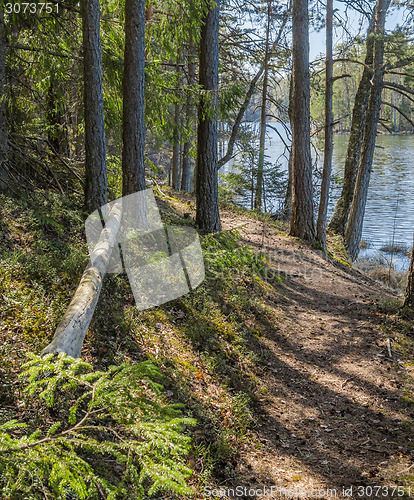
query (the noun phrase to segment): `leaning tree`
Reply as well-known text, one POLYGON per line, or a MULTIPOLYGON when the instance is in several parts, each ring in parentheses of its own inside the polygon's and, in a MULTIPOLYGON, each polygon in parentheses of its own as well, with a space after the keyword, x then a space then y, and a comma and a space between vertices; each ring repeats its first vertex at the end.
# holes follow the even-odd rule
POLYGON ((345 234, 345 245, 353 261, 358 256, 368 191, 376 140, 377 128, 380 114, 381 104, 381 98, 383 87, 384 66, 383 62, 384 58, 384 29, 387 11, 390 4, 390 0, 378 0, 375 9, 374 41, 373 74, 370 84, 371 86, 366 117, 365 127, 361 149, 357 175, 349 218, 345 234))
POLYGON ((344 167, 344 175, 342 188, 340 196, 335 206, 334 211, 328 229, 338 234, 344 235, 352 201, 360 156, 362 142, 365 125, 368 102, 371 84, 374 47, 374 38, 375 12, 374 10, 367 33, 366 46, 366 51, 363 74, 359 82, 357 91, 355 96, 352 114, 350 133, 344 167))

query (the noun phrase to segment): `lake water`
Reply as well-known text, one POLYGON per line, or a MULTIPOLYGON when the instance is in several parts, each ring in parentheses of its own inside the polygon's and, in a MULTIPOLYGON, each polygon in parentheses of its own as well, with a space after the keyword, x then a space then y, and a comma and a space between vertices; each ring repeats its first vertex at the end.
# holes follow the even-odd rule
MULTIPOLYGON (((379 135, 377 139, 364 222, 362 240, 367 243, 368 247, 360 252, 359 258, 370 256, 378 256, 393 262, 397 270, 404 271, 408 269, 409 259, 404 253, 392 254, 379 250, 392 243, 402 246, 407 253, 411 248, 413 242, 414 222, 414 135, 379 135)), ((268 128, 268 136, 266 146, 267 159, 272 162, 278 161, 281 165, 281 169, 287 170, 287 161, 283 154, 285 148, 281 139, 274 130, 268 128)), ((335 135, 334 140, 333 167, 333 175, 342 178, 344 161, 348 142, 348 135, 335 135)), ((316 141, 313 155, 321 173, 323 162, 323 143, 316 141)), ((340 192, 340 185, 332 183, 330 202, 330 215, 340 192)), ((285 137, 282 127, 278 125, 277 130, 285 137)))

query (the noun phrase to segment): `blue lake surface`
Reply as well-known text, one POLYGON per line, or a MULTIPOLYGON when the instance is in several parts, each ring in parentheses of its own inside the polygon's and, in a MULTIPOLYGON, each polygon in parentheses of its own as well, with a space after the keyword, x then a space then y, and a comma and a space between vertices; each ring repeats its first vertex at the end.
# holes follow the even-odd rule
MULTIPOLYGON (((379 250, 392 243, 400 245, 409 251, 413 243, 414 223, 414 135, 379 135, 377 139, 363 228, 363 241, 367 243, 368 247, 360 252, 359 258, 370 256, 381 256, 389 261, 391 259, 397 270, 402 271, 408 270, 409 260, 403 253, 392 254, 379 250)), ((286 148, 276 130, 269 128, 266 144, 266 151, 267 161, 278 162, 283 170, 287 171, 287 159, 283 154, 286 148)), ((342 178, 344 161, 348 142, 348 135, 335 135, 334 140, 333 167, 333 175, 342 178)), ((318 170, 322 172, 323 158, 323 141, 315 140, 313 154, 318 170)), ((340 193, 340 186, 333 181, 330 196, 330 214, 340 193)), ((281 125, 271 124, 285 139, 285 133, 281 125)), ((280 200, 272 200, 274 206, 278 206, 280 200)), ((231 163, 225 169, 232 169, 231 163)))

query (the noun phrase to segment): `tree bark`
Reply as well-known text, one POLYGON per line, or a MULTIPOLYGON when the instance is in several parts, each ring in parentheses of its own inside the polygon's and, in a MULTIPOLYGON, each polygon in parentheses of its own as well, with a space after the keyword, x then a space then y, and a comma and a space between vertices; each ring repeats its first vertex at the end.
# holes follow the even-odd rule
POLYGON ((91 256, 88 266, 83 274, 79 285, 69 306, 57 328, 52 342, 42 351, 41 355, 63 352, 67 355, 76 358, 80 357, 83 341, 92 318, 100 293, 104 276, 108 265, 122 218, 122 208, 121 203, 117 202, 113 206, 106 223, 105 227, 102 231, 98 242, 91 256))
POLYGON ((405 291, 405 295, 404 299, 403 306, 404 307, 414 308, 414 243, 411 252, 410 264, 407 276, 407 283, 405 291))
POLYGON ((6 113, 6 108, 7 104, 6 99, 6 64, 5 60, 6 52, 6 43, 4 19, 4 13, 3 8, 0 8, 0 190, 4 189, 7 185, 8 177, 8 169, 7 165, 8 159, 8 129, 6 113))
POLYGON ((310 84, 309 61, 309 31, 308 0, 293 0, 292 27, 293 48, 292 53, 293 72, 292 119, 292 152, 293 156, 292 173, 292 207, 290 235, 310 241, 315 241, 316 237, 313 208, 312 165, 310 146, 310 84))
POLYGON ((81 4, 84 60, 84 103, 85 125, 85 166, 86 172, 85 195, 85 202, 87 209, 91 212, 107 203, 107 187, 105 141, 105 131, 101 65, 100 16, 99 0, 83 0, 81 4))
POLYGON ((374 43, 374 27, 375 13, 374 11, 367 34, 365 65, 361 79, 356 93, 352 115, 350 134, 345 162, 343 184, 341 194, 335 206, 332 218, 329 224, 329 230, 344 236, 354 191, 365 125, 367 108, 371 82, 372 72, 371 68, 373 63, 374 43))
POLYGON ((181 190, 188 192, 190 192, 191 186, 191 158, 190 154, 192 134, 190 132, 192 121, 192 115, 193 101, 191 93, 195 80, 195 67, 193 59, 194 53, 194 42, 192 37, 190 34, 189 47, 189 53, 190 51, 188 66, 188 86, 190 87, 187 93, 186 102, 186 127, 188 136, 187 137, 183 147, 183 162, 182 167, 181 190))
POLYGON ((376 5, 374 35, 375 33, 373 66, 374 72, 371 82, 371 89, 368 104, 365 127, 358 170, 350 213, 345 236, 345 244, 350 255, 351 259, 355 260, 358 256, 361 237, 371 171, 375 147, 377 128, 380 112, 384 70, 383 64, 384 48, 384 28, 386 15, 390 0, 378 0, 376 5))
POLYGON ((333 88, 333 0, 327 0, 326 27, 326 59, 325 63, 326 67, 325 90, 325 132, 324 159, 320 200, 317 224, 317 239, 324 249, 326 249, 326 221, 329 198, 329 193, 332 164, 333 142, 333 119, 332 110, 333 88))
POLYGON ((259 147, 259 153, 257 173, 254 207, 257 211, 261 211, 262 206, 263 186, 263 178, 265 154, 266 121, 267 115, 267 99, 268 77, 269 44, 270 25, 271 17, 271 0, 268 0, 266 36, 265 42, 264 69, 264 73, 262 91, 261 114, 260 124, 259 147))
POLYGON ((222 230, 219 213, 218 196, 217 126, 217 112, 218 71, 219 53, 218 41, 219 19, 219 4, 209 0, 208 8, 203 15, 202 22, 199 61, 199 83, 201 91, 198 115, 199 119, 197 145, 196 206, 196 222, 201 232, 208 233, 222 230))
POLYGON ((144 158, 145 140, 144 97, 145 73, 145 0, 125 0, 125 42, 123 88, 123 140, 122 161, 123 183, 123 197, 145 189, 145 162, 144 158))
POLYGON ((48 131, 48 140, 56 153, 60 155, 69 156, 70 149, 69 144, 69 138, 67 122, 65 117, 66 111, 67 113, 64 97, 59 95, 59 91, 58 84, 53 74, 51 74, 49 87, 48 90, 47 109, 48 131))
MULTIPOLYGON (((283 209, 282 216, 284 220, 290 220, 291 216, 292 206, 292 168, 293 162, 292 145, 289 152, 288 167, 288 177, 283 209)), ((288 112, 289 122, 292 130, 293 126, 292 109, 293 85, 293 77, 291 76, 289 87, 289 95, 288 112)))
POLYGON ((175 190, 179 190, 180 168, 179 153, 180 147, 178 134, 179 124, 179 104, 176 102, 174 106, 175 110, 174 111, 174 132, 173 145, 172 168, 172 186, 175 190))
POLYGON ((183 158, 182 167, 181 190, 187 192, 191 191, 190 190, 191 174, 191 161, 190 150, 191 144, 187 139, 183 146, 183 158))
POLYGON ((176 69, 176 77, 177 81, 176 88, 176 100, 174 106, 174 120, 173 143, 172 172, 172 185, 175 190, 180 190, 180 106, 178 101, 179 97, 180 75, 180 70, 179 63, 180 55, 178 54, 176 69))

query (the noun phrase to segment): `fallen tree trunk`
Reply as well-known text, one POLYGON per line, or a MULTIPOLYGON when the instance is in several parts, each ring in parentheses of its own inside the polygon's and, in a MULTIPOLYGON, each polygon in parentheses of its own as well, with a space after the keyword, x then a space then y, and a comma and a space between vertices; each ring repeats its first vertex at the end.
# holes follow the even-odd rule
POLYGON ((83 341, 93 315, 99 296, 104 278, 120 226, 122 217, 122 205, 120 200, 113 205, 98 241, 91 255, 89 264, 83 274, 80 283, 70 304, 57 328, 52 342, 42 351, 41 355, 62 352, 69 356, 76 358, 80 357, 83 341))

